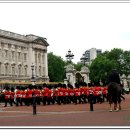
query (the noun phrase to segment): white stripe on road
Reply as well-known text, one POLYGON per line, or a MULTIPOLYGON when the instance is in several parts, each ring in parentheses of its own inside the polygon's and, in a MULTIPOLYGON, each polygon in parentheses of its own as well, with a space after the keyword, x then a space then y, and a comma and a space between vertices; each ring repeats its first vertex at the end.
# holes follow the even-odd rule
MULTIPOLYGON (((91 113, 96 112, 109 112, 105 110, 98 110, 96 111, 74 111, 60 112, 37 112, 37 115, 54 115, 59 114, 57 115, 64 114, 75 114, 82 113, 93 112, 91 113)), ((6 118, 11 117, 22 117, 29 116, 33 115, 33 112, 27 111, 0 111, 0 113, 7 113, 5 112, 14 113, 27 113, 23 115, 12 115, 8 116, 10 115, 6 116, 8 115, 2 116, 0 116, 0 118, 4 118, 8 117, 6 118)), ((122 109, 124 110, 120 110, 123 111, 130 111, 130 109, 122 109)))

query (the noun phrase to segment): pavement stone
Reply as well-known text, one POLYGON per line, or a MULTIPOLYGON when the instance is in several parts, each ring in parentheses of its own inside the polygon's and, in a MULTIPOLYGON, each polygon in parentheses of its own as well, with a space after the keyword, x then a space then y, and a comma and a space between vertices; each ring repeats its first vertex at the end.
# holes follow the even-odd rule
POLYGON ((2 107, 4 106, 3 102, 0 106, 0 127, 10 127, 8 128, 17 127, 21 128, 25 127, 38 128, 48 128, 75 128, 73 127, 80 128, 99 128, 97 127, 104 128, 126 128, 130 129, 130 94, 127 94, 123 96, 127 99, 124 101, 122 101, 122 110, 121 110, 117 112, 113 111, 114 112, 109 112, 109 106, 108 102, 105 102, 101 104, 97 103, 93 105, 94 111, 90 111, 90 105, 89 103, 85 104, 81 104, 73 105, 75 104, 57 105, 58 104, 53 105, 49 105, 43 106, 44 105, 37 106, 37 114, 33 116, 33 110, 32 106, 23 106, 15 107, 17 106, 9 107, 11 106, 6 107, 2 107))

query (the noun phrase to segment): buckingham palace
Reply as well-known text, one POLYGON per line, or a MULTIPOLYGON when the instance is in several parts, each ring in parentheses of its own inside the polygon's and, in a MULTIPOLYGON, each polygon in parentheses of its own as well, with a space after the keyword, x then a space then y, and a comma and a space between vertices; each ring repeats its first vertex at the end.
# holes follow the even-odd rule
POLYGON ((30 80, 32 76, 32 72, 31 65, 34 64, 34 76, 36 80, 40 82, 40 81, 44 82, 49 81, 48 72, 48 65, 47 52, 47 48, 49 45, 46 38, 40 37, 41 36, 36 36, 31 34, 27 35, 23 35, 15 33, 9 31, 1 30, 0 28, 0 80, 1 82, 6 81, 18 81, 20 82, 25 81, 30 81, 30 80))

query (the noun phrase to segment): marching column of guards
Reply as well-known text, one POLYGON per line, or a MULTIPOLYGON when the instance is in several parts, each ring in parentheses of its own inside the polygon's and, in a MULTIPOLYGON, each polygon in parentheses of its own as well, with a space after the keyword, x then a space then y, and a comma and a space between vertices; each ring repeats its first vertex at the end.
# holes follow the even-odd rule
POLYGON ((104 85, 102 88, 99 84, 95 84, 95 85, 89 83, 88 85, 85 83, 79 83, 81 84, 76 83, 74 88, 71 84, 67 84, 69 85, 58 83, 60 84, 51 85, 43 84, 42 86, 40 85, 33 85, 35 86, 30 85, 22 87, 23 86, 17 86, 15 90, 12 86, 10 89, 7 85, 5 88, 1 93, 0 100, 3 102, 5 102, 5 106, 6 108, 8 103, 11 106, 15 105, 16 106, 28 106, 32 105, 33 101, 32 96, 33 94, 36 98, 36 101, 37 105, 42 105, 59 104, 57 105, 66 104, 80 104, 89 103, 89 95, 92 94, 93 94, 94 100, 93 98, 93 103, 101 103, 107 101, 108 101, 107 91, 107 87, 104 83, 104 85))

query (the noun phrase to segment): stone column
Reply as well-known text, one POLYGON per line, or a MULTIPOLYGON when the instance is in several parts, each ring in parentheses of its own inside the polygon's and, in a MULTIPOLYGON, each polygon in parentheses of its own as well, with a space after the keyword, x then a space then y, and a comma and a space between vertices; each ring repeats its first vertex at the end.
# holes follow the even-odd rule
POLYGON ((1 74, 5 74, 5 68, 4 64, 1 64, 1 69, 2 67, 1 74))
POLYGON ((74 71, 75 73, 74 66, 70 64, 66 66, 65 67, 66 72, 65 70, 66 74, 66 78, 68 79, 65 79, 64 80, 65 85, 67 80, 68 80, 68 84, 69 82, 74 88, 75 82, 75 80, 74 71))
POLYGON ((45 57, 44 61, 45 65, 45 77, 49 78, 48 77, 48 60, 47 55, 47 51, 45 51, 45 57))
POLYGON ((35 60, 34 65, 35 63, 35 69, 34 67, 35 71, 35 76, 37 76, 37 51, 35 49, 34 54, 34 62, 35 60))
POLYGON ((43 76, 43 53, 41 53, 41 76, 43 76))
POLYGON ((42 74, 42 54, 40 50, 40 75, 39 75, 41 78, 42 74))
MULTIPOLYGON (((32 47, 32 44, 30 44, 29 47, 29 51, 28 56, 29 54, 28 67, 28 73, 31 79, 32 75, 32 69, 31 68, 32 62, 35 66, 35 60, 34 51, 32 47)), ((34 69, 34 76, 35 74, 35 67, 34 69)))
POLYGON ((39 51, 37 54, 38 59, 37 62, 38 63, 37 66, 37 74, 39 78, 39 51))
POLYGON ((85 83, 89 83, 89 71, 87 67, 85 66, 84 65, 81 69, 81 71, 80 71, 83 77, 84 77, 84 81, 85 83))
POLYGON ((123 74, 121 78, 122 83, 124 87, 128 87, 128 85, 127 78, 125 74, 123 74))

